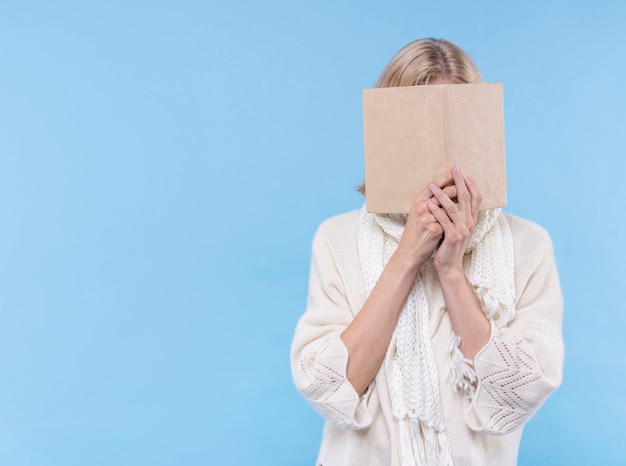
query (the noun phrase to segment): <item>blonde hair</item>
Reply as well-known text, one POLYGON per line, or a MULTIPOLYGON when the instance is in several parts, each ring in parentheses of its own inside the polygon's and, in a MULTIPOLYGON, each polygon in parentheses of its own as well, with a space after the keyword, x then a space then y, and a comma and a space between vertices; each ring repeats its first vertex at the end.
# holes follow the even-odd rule
POLYGON ((426 38, 411 42, 401 49, 390 61, 382 72, 375 87, 394 87, 424 85, 439 78, 447 78, 456 83, 475 83, 483 81, 476 66, 467 54, 460 48, 447 40, 441 39, 426 38))
MULTIPOLYGON (((383 70, 376 83, 376 88, 426 85, 440 78, 446 78, 455 83, 480 83, 482 79, 478 69, 474 63, 464 51, 453 43, 443 39, 426 38, 414 41, 403 47, 390 61, 383 70)), ((365 185, 363 184, 357 188, 360 193, 365 194, 365 185)))

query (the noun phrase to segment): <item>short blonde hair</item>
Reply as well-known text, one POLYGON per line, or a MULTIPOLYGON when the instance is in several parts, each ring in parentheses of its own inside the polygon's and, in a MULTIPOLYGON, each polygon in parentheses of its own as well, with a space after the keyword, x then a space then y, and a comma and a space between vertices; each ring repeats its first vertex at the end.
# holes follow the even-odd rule
MULTIPOLYGON (((482 79, 478 69, 474 63, 464 51, 453 43, 443 39, 426 38, 414 41, 403 47, 390 61, 383 70, 376 83, 376 88, 426 85, 439 78, 446 78, 455 83, 480 83, 482 79)), ((365 185, 363 184, 357 188, 360 193, 365 194, 365 185)))
POLYGON ((424 85, 439 78, 447 78, 456 83, 477 83, 483 81, 476 66, 467 54, 460 48, 447 40, 441 39, 426 38, 411 42, 401 49, 390 61, 382 72, 375 87, 394 87, 424 85))

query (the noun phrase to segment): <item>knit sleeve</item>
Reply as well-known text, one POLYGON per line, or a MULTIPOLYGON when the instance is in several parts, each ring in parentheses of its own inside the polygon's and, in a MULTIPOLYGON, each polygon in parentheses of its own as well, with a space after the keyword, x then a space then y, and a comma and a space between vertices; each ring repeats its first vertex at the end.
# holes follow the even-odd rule
POLYGON ((492 434, 505 434, 520 428, 539 408, 546 399, 560 384, 562 378, 563 350, 561 328, 563 303, 551 243, 546 233, 536 225, 527 243, 516 245, 516 288, 517 298, 515 318, 505 328, 497 328, 492 322, 492 333, 489 342, 474 358, 474 366, 478 382, 465 415, 470 428, 492 434), (524 254, 517 254, 523 247, 533 247, 524 254))
POLYGON ((344 283, 322 225, 314 238, 309 285, 309 293, 306 311, 298 322, 291 350, 291 363, 293 378, 297 389, 310 404, 327 420, 343 429, 355 430, 367 427, 371 422, 371 416, 367 406, 371 387, 360 397, 348 380, 346 375, 349 353, 340 337, 341 333, 353 318, 346 295, 344 283))

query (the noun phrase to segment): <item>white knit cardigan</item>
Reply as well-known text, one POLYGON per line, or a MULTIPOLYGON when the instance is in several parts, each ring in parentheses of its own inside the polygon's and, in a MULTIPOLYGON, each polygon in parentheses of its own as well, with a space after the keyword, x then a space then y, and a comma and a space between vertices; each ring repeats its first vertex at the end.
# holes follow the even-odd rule
MULTIPOLYGON (((452 331, 440 288, 431 261, 422 267, 424 285, 430 308, 430 330, 437 368, 442 409, 454 465, 515 465, 523 425, 560 383, 562 374, 563 348, 561 333, 562 299, 550 240, 544 230, 528 221, 507 215, 514 243, 516 303, 515 319, 501 329, 492 323, 491 339, 473 360, 478 384, 469 394, 458 391, 447 377, 449 366, 449 336, 452 331)), ((349 355, 339 335, 361 308, 366 298, 358 252, 358 211, 330 218, 320 226, 314 240, 307 309, 297 326, 292 346, 291 361, 295 386, 326 420, 317 464, 327 466, 338 465, 400 465, 396 428, 389 396, 385 371, 381 369, 364 394, 360 398, 347 380, 345 372, 349 355)))

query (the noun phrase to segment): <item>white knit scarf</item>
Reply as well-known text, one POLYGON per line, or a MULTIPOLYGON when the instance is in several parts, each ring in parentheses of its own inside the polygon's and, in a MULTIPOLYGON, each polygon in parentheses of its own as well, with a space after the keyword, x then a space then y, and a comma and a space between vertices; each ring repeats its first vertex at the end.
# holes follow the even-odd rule
MULTIPOLYGON (((439 379, 430 334, 430 312, 421 272, 414 282, 390 342, 384 362, 393 414, 397 424, 401 462, 403 466, 426 465, 452 465, 451 451, 444 423, 439 393, 439 379)), ((513 272, 513 244, 511 232, 506 219, 499 209, 480 211, 477 224, 468 243, 466 254, 471 254, 471 264, 467 273, 468 279, 473 286, 488 318, 499 327, 509 322, 514 316, 515 290, 513 272)), ((364 205, 360 213, 359 238, 359 252, 367 296, 371 293, 386 264, 397 247, 406 223, 406 216, 368 214, 364 205)), ((449 372, 455 391, 469 393, 477 378, 470 361, 463 356, 459 348, 460 338, 453 333, 450 336, 449 355, 450 361, 449 372)))

